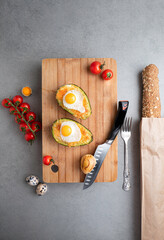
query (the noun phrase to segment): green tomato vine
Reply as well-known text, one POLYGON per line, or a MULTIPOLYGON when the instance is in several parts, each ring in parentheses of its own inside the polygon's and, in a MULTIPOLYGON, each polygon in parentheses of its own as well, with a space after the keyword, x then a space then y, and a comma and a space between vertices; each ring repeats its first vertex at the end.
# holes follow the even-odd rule
POLYGON ((28 109, 24 107, 23 110, 22 114, 18 109, 18 106, 19 102, 15 104, 17 105, 15 105, 13 104, 11 100, 7 100, 11 105, 11 107, 12 105, 18 114, 19 115, 20 115, 23 120, 27 125, 29 129, 33 134, 36 140, 36 136, 35 132, 37 129, 34 131, 31 127, 29 123, 30 122, 26 120, 24 116, 24 115, 27 110, 28 109))

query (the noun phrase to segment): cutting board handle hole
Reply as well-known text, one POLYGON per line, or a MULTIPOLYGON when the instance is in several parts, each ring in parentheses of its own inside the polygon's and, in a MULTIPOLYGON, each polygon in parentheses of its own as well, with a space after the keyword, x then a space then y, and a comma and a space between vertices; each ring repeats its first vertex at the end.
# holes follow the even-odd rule
POLYGON ((52 171, 56 173, 57 171, 58 173, 58 169, 59 169, 57 165, 52 165, 51 168, 52 171))

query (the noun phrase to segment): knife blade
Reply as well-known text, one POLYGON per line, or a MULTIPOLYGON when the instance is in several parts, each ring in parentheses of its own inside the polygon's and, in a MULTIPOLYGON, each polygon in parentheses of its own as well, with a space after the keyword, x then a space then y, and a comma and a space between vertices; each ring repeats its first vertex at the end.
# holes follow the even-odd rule
POLYGON ((96 164, 92 171, 86 175, 84 182, 83 190, 84 189, 86 189, 92 185, 95 180, 103 162, 106 156, 109 149, 116 137, 124 121, 127 111, 129 103, 128 101, 119 101, 119 104, 117 116, 113 127, 109 137, 110 138, 106 140, 106 142, 100 145, 98 145, 94 154, 94 156, 96 160, 96 164))

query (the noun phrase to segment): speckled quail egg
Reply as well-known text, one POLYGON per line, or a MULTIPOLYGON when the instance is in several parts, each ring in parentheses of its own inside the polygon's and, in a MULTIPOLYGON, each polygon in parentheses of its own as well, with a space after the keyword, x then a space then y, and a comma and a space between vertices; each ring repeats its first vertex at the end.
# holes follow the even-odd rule
POLYGON ((36 189, 36 193, 39 197, 40 196, 44 195, 47 191, 47 185, 45 184, 40 183, 37 187, 36 189))
POLYGON ((81 133, 80 129, 76 123, 72 121, 66 121, 62 123, 60 129, 60 135, 63 141, 68 142, 76 142, 80 141, 81 137, 81 133))
POLYGON ((78 111, 82 113, 86 112, 85 111, 85 107, 83 105, 83 96, 80 91, 75 90, 71 90, 69 91, 64 95, 63 100, 63 104, 66 108, 71 109, 77 110, 78 111))
POLYGON ((26 181, 30 186, 34 186, 38 185, 39 181, 39 178, 38 177, 34 175, 29 175, 31 176, 26 177, 26 181))

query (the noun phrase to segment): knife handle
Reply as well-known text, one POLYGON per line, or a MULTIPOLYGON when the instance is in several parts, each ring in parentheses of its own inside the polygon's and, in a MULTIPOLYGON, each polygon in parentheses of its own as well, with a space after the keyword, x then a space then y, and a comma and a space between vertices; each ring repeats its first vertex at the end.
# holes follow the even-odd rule
POLYGON ((117 135, 124 121, 127 111, 129 105, 129 101, 119 101, 118 111, 117 116, 115 121, 114 126, 111 132, 108 141, 107 139, 107 143, 109 140, 111 143, 111 141, 113 142, 117 135))

